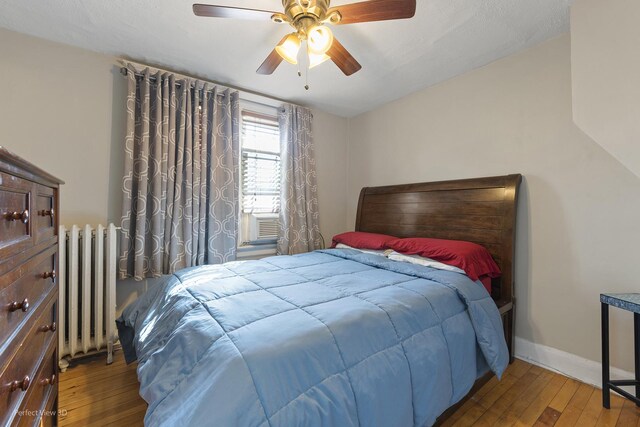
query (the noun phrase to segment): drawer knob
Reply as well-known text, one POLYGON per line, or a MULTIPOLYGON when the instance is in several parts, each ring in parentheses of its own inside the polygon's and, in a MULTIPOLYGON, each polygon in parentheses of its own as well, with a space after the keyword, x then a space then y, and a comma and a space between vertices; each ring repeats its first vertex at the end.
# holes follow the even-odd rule
POLYGON ((42 210, 38 212, 40 216, 47 217, 45 216, 50 216, 52 220, 53 220, 55 216, 55 212, 53 208, 49 210, 42 210))
POLYGON ((9 311, 12 312, 19 310, 22 310, 23 312, 27 312, 30 306, 29 302, 27 298, 26 298, 21 302, 15 302, 17 301, 12 302, 9 306, 9 311))
POLYGON ((44 386, 50 385, 54 385, 56 380, 56 375, 54 374, 52 374, 50 378, 41 379, 40 384, 44 386))
POLYGON ((13 391, 19 390, 26 391, 30 385, 31 381, 29 376, 25 376, 22 380, 23 381, 18 381, 16 380, 10 383, 10 392, 15 392, 13 391))
POLYGON ((51 278, 53 282, 54 280, 55 282, 56 274, 55 270, 50 271, 52 272, 46 272, 42 274, 42 278, 44 279, 51 278))
POLYGON ((39 329, 43 332, 47 332, 52 331, 50 332, 55 332, 57 328, 57 326, 55 322, 53 322, 49 325, 44 325, 39 329))
POLYGON ((23 224, 27 224, 29 220, 29 211, 27 210, 22 211, 24 212, 15 212, 11 213, 11 212, 6 214, 6 218, 10 221, 14 221, 18 220, 22 222, 23 224))

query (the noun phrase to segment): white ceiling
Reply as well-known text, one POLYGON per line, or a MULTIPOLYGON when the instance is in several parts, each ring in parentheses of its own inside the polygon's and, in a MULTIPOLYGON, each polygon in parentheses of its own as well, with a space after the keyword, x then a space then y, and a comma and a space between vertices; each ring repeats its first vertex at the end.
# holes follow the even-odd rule
MULTIPOLYGON (((197 17, 191 11, 192 0, 0 0, 0 27, 108 54, 124 57, 292 101, 344 116, 354 116, 411 93, 468 71, 555 36, 568 30, 570 0, 418 0, 416 17, 410 20, 357 24, 334 27, 334 33, 364 67, 351 77, 345 77, 330 61, 312 70, 310 76, 310 90, 305 92, 303 79, 299 78, 295 66, 284 62, 272 76, 256 75, 255 70, 290 27, 273 23, 197 17)), ((281 0, 212 0, 213 4, 281 10, 281 0)), ((332 6, 353 2, 338 0, 332 6)))

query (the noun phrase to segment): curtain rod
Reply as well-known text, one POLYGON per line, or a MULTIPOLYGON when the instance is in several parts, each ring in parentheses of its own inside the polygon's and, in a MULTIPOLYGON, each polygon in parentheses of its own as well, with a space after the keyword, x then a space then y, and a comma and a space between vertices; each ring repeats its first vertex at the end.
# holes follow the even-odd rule
MULTIPOLYGON (((282 103, 286 103, 303 108, 309 108, 309 107, 291 102, 283 99, 267 95, 250 90, 228 85, 222 84, 218 82, 198 77, 192 76, 161 68, 125 59, 120 59, 117 61, 121 67, 120 72, 125 77, 128 73, 127 64, 130 63, 139 67, 149 68, 150 70, 174 74, 177 77, 196 80, 207 83, 213 84, 224 89, 229 89, 234 90, 257 97, 282 103)), ((261 104, 270 107, 274 107, 272 104, 261 104)), ((262 103, 250 100, 249 101, 260 104, 262 103)), ((140 73, 136 73, 136 75, 141 75, 140 73)))

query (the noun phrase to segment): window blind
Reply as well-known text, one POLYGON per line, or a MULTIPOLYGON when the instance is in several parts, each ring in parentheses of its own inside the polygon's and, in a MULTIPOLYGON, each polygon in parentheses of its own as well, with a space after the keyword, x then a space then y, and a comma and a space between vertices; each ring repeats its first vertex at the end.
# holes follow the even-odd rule
POLYGON ((242 208, 244 213, 277 213, 280 209, 280 154, 279 127, 274 118, 253 113, 243 112, 242 117, 242 154, 241 158, 242 178, 242 208))

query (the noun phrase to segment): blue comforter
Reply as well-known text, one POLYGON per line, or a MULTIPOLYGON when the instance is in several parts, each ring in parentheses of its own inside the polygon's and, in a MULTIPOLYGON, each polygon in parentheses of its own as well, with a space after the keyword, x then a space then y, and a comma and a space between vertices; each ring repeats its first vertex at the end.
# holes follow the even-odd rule
POLYGON ((463 275, 395 261, 350 250, 333 249, 298 255, 193 268, 180 271, 127 307, 118 321, 120 337, 128 362, 137 357, 141 396, 149 403, 145 425, 282 426, 430 426, 442 412, 465 396, 487 364, 499 377, 508 364, 508 353, 497 308, 484 288, 463 275))

